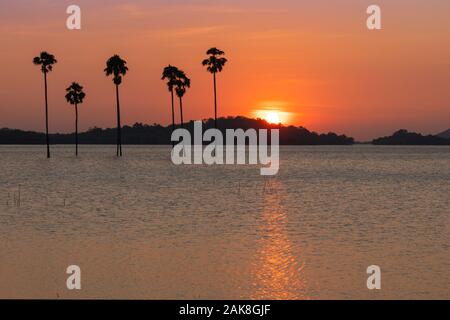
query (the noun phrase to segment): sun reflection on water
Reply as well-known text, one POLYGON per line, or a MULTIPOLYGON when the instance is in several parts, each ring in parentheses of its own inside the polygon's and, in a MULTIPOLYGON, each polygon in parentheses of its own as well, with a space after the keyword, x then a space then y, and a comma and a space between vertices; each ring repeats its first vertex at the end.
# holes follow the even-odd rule
POLYGON ((272 181, 266 184, 264 195, 264 208, 262 214, 262 222, 258 231, 260 236, 259 244, 254 266, 254 287, 256 288, 252 298, 255 299, 278 299, 283 300, 304 299, 308 299, 306 288, 306 281, 304 271, 304 262, 300 260, 298 255, 295 254, 293 246, 287 234, 287 227, 288 221, 287 212, 283 207, 282 203, 283 199, 283 185, 278 181, 272 181))

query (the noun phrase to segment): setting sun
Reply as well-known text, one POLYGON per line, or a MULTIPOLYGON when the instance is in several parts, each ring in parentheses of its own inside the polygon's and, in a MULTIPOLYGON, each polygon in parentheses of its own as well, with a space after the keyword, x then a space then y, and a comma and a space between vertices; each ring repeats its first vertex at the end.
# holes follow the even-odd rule
POLYGON ((265 120, 270 123, 274 124, 278 124, 280 123, 280 119, 279 114, 277 111, 268 111, 264 117, 265 120))
POLYGON ((271 124, 284 124, 289 123, 290 117, 290 113, 276 109, 257 109, 252 112, 252 116, 266 121, 271 124))

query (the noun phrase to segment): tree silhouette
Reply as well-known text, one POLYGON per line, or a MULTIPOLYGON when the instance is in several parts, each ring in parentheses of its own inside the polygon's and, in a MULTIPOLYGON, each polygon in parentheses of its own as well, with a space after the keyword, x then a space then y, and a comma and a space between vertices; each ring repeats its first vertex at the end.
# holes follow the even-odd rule
POLYGON ((81 104, 86 95, 83 91, 83 87, 78 84, 79 83, 73 82, 72 83, 66 90, 67 93, 66 93, 65 97, 68 103, 75 106, 75 136, 76 152, 76 156, 78 156, 78 104, 81 104))
POLYGON ((46 129, 46 134, 47 154, 47 158, 50 158, 50 148, 48 127, 48 108, 47 85, 47 73, 53 70, 53 65, 58 62, 53 55, 44 51, 38 56, 34 57, 33 64, 41 66, 41 70, 43 74, 44 78, 45 103, 45 107, 46 129))
POLYGON ((183 108, 182 99, 185 93, 187 88, 190 88, 190 83, 191 83, 190 79, 186 76, 184 72, 180 70, 180 74, 179 77, 176 81, 176 86, 175 90, 178 97, 179 97, 180 113, 181 127, 184 127, 183 116, 183 108))
POLYGON ((226 53, 214 47, 210 49, 205 53, 210 57, 207 59, 203 60, 202 65, 207 67, 207 71, 213 74, 214 88, 214 108, 215 128, 217 128, 217 103, 216 80, 216 73, 221 72, 227 61, 228 60, 222 56, 226 53))
POLYGON ((119 88, 119 86, 122 82, 122 77, 127 73, 128 69, 126 65, 126 61, 120 58, 120 56, 116 54, 108 59, 106 63, 106 67, 104 70, 106 76, 113 75, 113 81, 116 87, 116 93, 117 115, 117 145, 116 152, 117 156, 122 156, 121 130, 120 111, 119 88))
POLYGON ((173 132, 175 128, 175 124, 174 103, 174 88, 179 80, 182 73, 177 67, 170 65, 169 65, 165 67, 163 71, 161 80, 167 80, 167 85, 168 89, 171 94, 172 119, 172 132, 173 132))

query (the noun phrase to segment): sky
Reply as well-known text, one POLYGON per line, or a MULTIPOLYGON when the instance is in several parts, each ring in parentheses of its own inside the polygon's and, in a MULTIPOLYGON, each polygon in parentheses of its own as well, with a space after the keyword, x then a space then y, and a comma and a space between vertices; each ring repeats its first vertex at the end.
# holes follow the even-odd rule
POLYGON ((44 131, 44 114, 43 78, 39 68, 32 64, 33 57, 45 50, 55 55, 58 62, 48 77, 50 132, 70 132, 74 130, 74 109, 64 101, 65 89, 74 80, 84 86, 87 97, 80 107, 80 130, 96 127, 113 127, 116 123, 114 86, 111 78, 104 75, 105 61, 115 53, 127 61, 129 70, 120 88, 122 123, 131 125, 136 122, 169 124, 171 120, 170 94, 161 78, 162 69, 169 64, 175 65, 186 72, 193 82, 185 96, 183 114, 185 120, 205 119, 213 116, 213 79, 201 64, 209 47, 217 47, 225 51, 228 63, 218 77, 218 116, 260 116, 265 110, 274 110, 284 124, 302 126, 315 131, 344 133, 362 141, 389 134, 401 128, 428 134, 435 134, 450 128, 450 0, 314 0, 225 0, 149 0, 145 1, 91 0, 1 0, 0 5, 0 56, 3 62, 0 80, 0 127, 44 131), (66 9, 71 3, 81 7, 81 30, 67 30, 66 25, 66 9), (366 8, 372 4, 380 5, 382 30, 368 30, 366 8))

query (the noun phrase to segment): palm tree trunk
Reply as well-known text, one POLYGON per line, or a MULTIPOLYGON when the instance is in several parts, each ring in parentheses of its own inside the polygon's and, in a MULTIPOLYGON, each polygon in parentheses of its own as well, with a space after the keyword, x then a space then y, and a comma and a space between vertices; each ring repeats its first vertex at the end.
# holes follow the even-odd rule
POLYGON ((76 152, 76 156, 78 156, 78 111, 77 104, 75 104, 75 111, 76 115, 75 120, 75 136, 76 152))
POLYGON ((213 75, 214 83, 214 107, 215 123, 215 127, 217 130, 217 105, 216 88, 216 74, 214 71, 213 75))
POLYGON ((45 94, 45 108, 46 126, 46 135, 47 153, 47 158, 50 158, 50 154, 49 139, 49 132, 48 127, 49 129, 48 122, 48 106, 47 87, 47 81, 46 72, 44 72, 44 76, 45 94))
MULTIPOLYGON (((174 96, 173 89, 171 89, 171 98, 172 114, 172 133, 175 129, 175 123, 174 106, 174 96)), ((175 142, 172 142, 172 146, 174 147, 175 142)))
POLYGON ((183 98, 179 97, 180 109, 181 126, 183 128, 184 128, 183 113, 182 99, 183 98))
MULTIPOLYGON (((180 109, 180 113, 181 127, 184 128, 183 114, 182 97, 179 97, 180 109)), ((185 149, 183 144, 183 156, 185 156, 185 149)))
POLYGON ((117 148, 116 152, 117 156, 122 156, 121 136, 121 128, 120 111, 119 92, 119 87, 116 83, 116 93, 117 113, 117 148))

